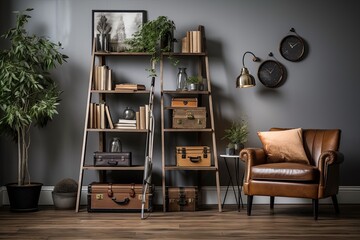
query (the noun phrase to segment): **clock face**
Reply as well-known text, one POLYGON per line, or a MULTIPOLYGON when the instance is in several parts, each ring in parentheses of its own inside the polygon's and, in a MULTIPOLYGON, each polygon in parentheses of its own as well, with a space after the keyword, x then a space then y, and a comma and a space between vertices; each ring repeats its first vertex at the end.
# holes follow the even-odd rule
POLYGON ((258 72, 258 77, 260 81, 264 86, 272 88, 276 87, 280 84, 284 77, 284 70, 282 66, 279 62, 272 60, 267 60, 262 63, 259 67, 258 72))
POLYGON ((293 35, 289 35, 284 38, 283 39, 280 44, 280 52, 283 57, 288 60, 293 62, 301 60, 304 54, 305 47, 304 45, 304 41, 299 36, 293 35))

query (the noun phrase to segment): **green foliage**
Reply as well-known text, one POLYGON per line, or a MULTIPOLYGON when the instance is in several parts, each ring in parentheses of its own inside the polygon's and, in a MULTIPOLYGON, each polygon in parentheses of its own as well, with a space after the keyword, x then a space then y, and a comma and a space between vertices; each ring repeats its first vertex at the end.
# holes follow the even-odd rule
POLYGON ((30 141, 29 130, 32 125, 44 126, 50 120, 58 113, 56 109, 59 104, 59 97, 61 93, 57 88, 55 81, 50 76, 49 70, 56 68, 57 65, 66 62, 67 56, 60 53, 61 43, 54 43, 46 38, 28 34, 25 28, 26 24, 31 17, 24 13, 34 9, 27 9, 23 12, 16 12, 17 16, 16 27, 9 30, 0 37, 10 41, 10 48, 0 51, 0 127, 1 133, 6 133, 11 135, 13 139, 18 141, 19 149, 19 156, 25 163, 19 167, 27 166, 27 151, 30 141))
MULTIPOLYGON (((138 31, 134 33, 131 39, 126 40, 126 42, 130 47, 130 51, 135 52, 147 52, 152 54, 151 60, 152 64, 158 62, 160 58, 160 54, 163 52, 170 52, 172 43, 177 40, 173 38, 173 34, 176 28, 175 23, 171 20, 164 16, 159 16, 157 19, 144 23, 139 29, 138 31)), ((146 70, 150 72, 150 76, 156 76, 155 68, 151 67, 152 68, 146 70)), ((170 55, 169 58, 172 61, 173 65, 177 65, 178 61, 170 55)))
POLYGON ((232 124, 230 128, 225 130, 225 134, 223 138, 221 139, 227 139, 230 143, 234 144, 238 143, 243 144, 247 142, 248 130, 247 122, 243 119, 241 119, 241 120, 237 122, 235 120, 232 124))
POLYGON ((200 76, 190 76, 189 78, 188 76, 187 83, 190 84, 198 84, 202 83, 202 77, 200 76))

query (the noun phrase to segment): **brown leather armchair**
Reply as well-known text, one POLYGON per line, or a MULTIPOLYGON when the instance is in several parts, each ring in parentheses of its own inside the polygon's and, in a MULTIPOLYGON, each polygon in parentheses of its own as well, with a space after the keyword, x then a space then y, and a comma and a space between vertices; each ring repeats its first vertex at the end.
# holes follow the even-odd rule
MULTIPOLYGON (((302 129, 302 138, 304 149, 310 164, 289 162, 269 163, 267 154, 265 150, 261 148, 249 148, 243 149, 240 153, 240 157, 245 163, 245 173, 243 186, 244 192, 247 196, 247 216, 251 215, 252 202, 255 195, 270 196, 270 208, 273 209, 274 205, 275 196, 288 197, 307 198, 312 199, 313 207, 313 212, 315 220, 318 218, 318 200, 327 197, 331 197, 336 213, 340 213, 337 200, 337 196, 339 185, 339 165, 343 162, 344 158, 342 153, 338 152, 341 134, 341 130, 337 129, 323 129, 319 130, 313 129, 302 129)), ((287 130, 281 128, 273 128, 269 131, 276 131, 287 130)))

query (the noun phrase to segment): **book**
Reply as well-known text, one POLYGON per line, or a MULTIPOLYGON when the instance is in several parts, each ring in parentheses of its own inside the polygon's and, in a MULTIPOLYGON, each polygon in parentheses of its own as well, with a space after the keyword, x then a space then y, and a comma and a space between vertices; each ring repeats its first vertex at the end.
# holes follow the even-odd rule
POLYGON ((106 104, 105 106, 105 110, 107 118, 107 119, 109 126, 110 129, 114 129, 114 125, 112 119, 109 108, 106 104))
POLYGON ((136 118, 136 128, 139 129, 140 129, 140 114, 138 110, 135 114, 136 118))
POLYGON ((93 104, 94 106, 94 103, 90 103, 89 108, 89 115, 88 124, 88 128, 93 128, 93 124, 94 120, 93 119, 94 115, 93 108, 94 110, 93 104))
POLYGON ((149 111, 149 106, 147 103, 145 106, 145 129, 149 129, 149 114, 150 116, 149 111))
POLYGON ((122 126, 126 127, 129 126, 129 127, 132 126, 136 127, 136 123, 115 123, 114 125, 117 127, 122 126))
POLYGON ((101 129, 105 129, 105 103, 101 103, 99 104, 100 106, 100 127, 101 129))
POLYGON ((133 119, 120 119, 119 118, 118 123, 125 123, 136 124, 136 119, 131 120, 133 119))
POLYGON ((124 84, 116 84, 115 86, 115 90, 146 90, 146 89, 145 85, 141 84, 134 84, 126 83, 124 84))
POLYGON ((145 106, 140 106, 139 109, 139 129, 145 129, 145 106))

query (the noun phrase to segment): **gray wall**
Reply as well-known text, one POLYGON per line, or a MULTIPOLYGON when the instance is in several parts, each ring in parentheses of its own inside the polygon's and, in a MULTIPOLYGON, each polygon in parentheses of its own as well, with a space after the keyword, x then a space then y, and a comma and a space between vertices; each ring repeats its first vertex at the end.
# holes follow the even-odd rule
MULTIPOLYGON (((0 0, 1 17, 0 34, 14 24, 14 18, 10 11, 33 7, 32 19, 28 27, 31 32, 48 36, 53 40, 63 42, 64 52, 70 57, 68 63, 54 71, 54 76, 64 92, 59 110, 60 114, 45 129, 37 129, 32 132, 32 142, 30 155, 32 179, 51 186, 64 177, 78 178, 89 72, 90 68, 91 30, 91 10, 96 9, 125 10, 147 10, 149 20, 161 15, 165 15, 174 20, 177 26, 176 37, 181 38, 186 31, 196 28, 200 24, 205 26, 210 64, 210 72, 213 85, 217 141, 219 154, 223 151, 226 143, 222 138, 224 129, 228 127, 231 121, 243 116, 249 120, 250 134, 247 146, 261 146, 255 132, 273 127, 336 128, 342 129, 341 151, 345 154, 346 159, 341 169, 341 185, 356 186, 360 184, 360 178, 356 177, 360 167, 360 153, 357 149, 360 144, 360 114, 358 109, 360 81, 356 75, 360 64, 358 55, 360 51, 360 30, 357 25, 360 21, 360 2, 355 0, 338 1, 332 0, 305 0, 301 1, 291 0, 226 0, 220 1, 210 0, 125 0, 121 1, 113 0, 101 1, 39 0, 18 1, 0 0), (287 72, 287 80, 281 88, 272 89, 264 88, 259 81, 255 88, 235 90, 235 79, 239 73, 243 52, 251 50, 264 61, 270 51, 285 65, 287 72), (291 26, 308 42, 309 50, 305 59, 297 63, 288 62, 279 55, 278 46, 282 38, 288 34, 291 26)), ((16 180, 16 145, 2 135, 0 139, 1 154, 0 167, 0 185, 16 180)), ((161 172, 160 112, 157 104, 156 115, 158 122, 156 134, 154 180, 159 185, 161 172)), ((147 80, 145 69, 147 63, 139 63, 138 70, 133 73, 135 78, 147 80)), ((251 57, 247 55, 246 64, 255 77, 259 63, 250 62, 251 57)), ((95 173, 86 172, 85 184, 95 179, 95 173)), ((222 184, 226 183, 224 175, 221 171, 222 184)), ((156 94, 159 98, 159 83, 156 87, 156 94)), ((220 170, 225 171, 225 166, 221 163, 220 170)))

